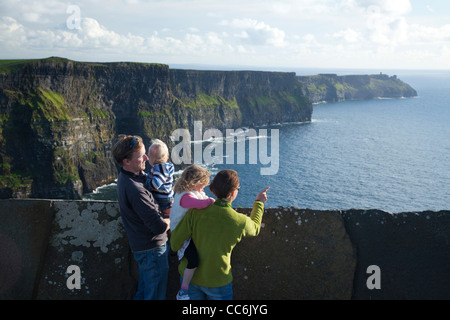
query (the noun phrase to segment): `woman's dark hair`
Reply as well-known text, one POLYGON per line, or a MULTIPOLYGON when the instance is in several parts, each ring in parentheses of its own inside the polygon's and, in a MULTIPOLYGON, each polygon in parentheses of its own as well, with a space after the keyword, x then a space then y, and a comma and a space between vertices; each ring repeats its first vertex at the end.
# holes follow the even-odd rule
POLYGON ((222 171, 218 172, 211 183, 209 187, 210 189, 218 199, 225 199, 229 197, 234 190, 239 188, 239 181, 238 174, 235 170, 227 169, 222 171))

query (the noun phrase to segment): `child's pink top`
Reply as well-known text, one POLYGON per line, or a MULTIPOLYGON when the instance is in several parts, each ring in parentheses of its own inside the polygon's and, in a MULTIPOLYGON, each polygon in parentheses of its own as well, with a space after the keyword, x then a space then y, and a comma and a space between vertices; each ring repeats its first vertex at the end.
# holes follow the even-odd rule
POLYGON ((190 193, 187 193, 182 196, 180 203, 181 207, 186 208, 204 209, 216 201, 212 198, 202 199, 198 199, 190 193))

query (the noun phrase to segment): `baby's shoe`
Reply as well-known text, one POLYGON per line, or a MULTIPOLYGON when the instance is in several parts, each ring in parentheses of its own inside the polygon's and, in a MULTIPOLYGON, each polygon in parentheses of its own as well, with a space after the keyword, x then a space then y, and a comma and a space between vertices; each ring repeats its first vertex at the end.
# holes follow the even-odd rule
POLYGON ((187 292, 187 290, 181 289, 180 289, 177 294, 176 299, 177 300, 190 300, 190 298, 187 292))

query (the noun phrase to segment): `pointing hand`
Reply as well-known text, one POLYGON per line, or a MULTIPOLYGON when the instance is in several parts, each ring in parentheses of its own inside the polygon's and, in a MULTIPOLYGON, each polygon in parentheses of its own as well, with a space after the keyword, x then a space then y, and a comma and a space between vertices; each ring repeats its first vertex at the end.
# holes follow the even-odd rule
POLYGON ((258 200, 264 203, 267 201, 267 196, 266 192, 271 188, 269 187, 267 187, 256 196, 256 200, 258 200))

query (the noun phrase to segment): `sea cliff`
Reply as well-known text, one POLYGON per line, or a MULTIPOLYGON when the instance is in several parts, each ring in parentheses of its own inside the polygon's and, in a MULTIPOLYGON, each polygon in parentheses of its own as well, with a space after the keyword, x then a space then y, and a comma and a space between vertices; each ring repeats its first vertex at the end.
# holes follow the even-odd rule
POLYGON ((50 58, 39 60, 2 60, 0 66, 0 198, 24 198, 80 199, 83 194, 117 178, 117 169, 111 155, 111 149, 117 134, 136 134, 142 137, 147 146, 152 138, 159 138, 170 144, 170 134, 177 128, 192 129, 194 121, 203 121, 203 129, 213 128, 235 128, 291 121, 310 121, 312 112, 312 104, 304 95, 294 73, 243 71, 234 72, 220 71, 172 70, 166 65, 138 63, 95 63, 77 62, 61 58, 50 58))
POLYGON ((232 129, 287 122, 303 122, 312 120, 312 102, 348 99, 366 99, 382 96, 409 96, 400 87, 410 87, 394 77, 353 76, 343 77, 324 75, 297 78, 296 73, 251 71, 207 71, 170 69, 167 65, 157 64, 120 62, 116 63, 90 63, 52 57, 38 60, 0 60, 0 198, 27 198, 80 199, 82 195, 114 180, 117 176, 117 167, 112 158, 111 149, 118 134, 136 134, 143 138, 146 145, 155 137, 171 145, 170 134, 179 127, 193 132, 194 121, 202 121, 203 128, 232 129))

